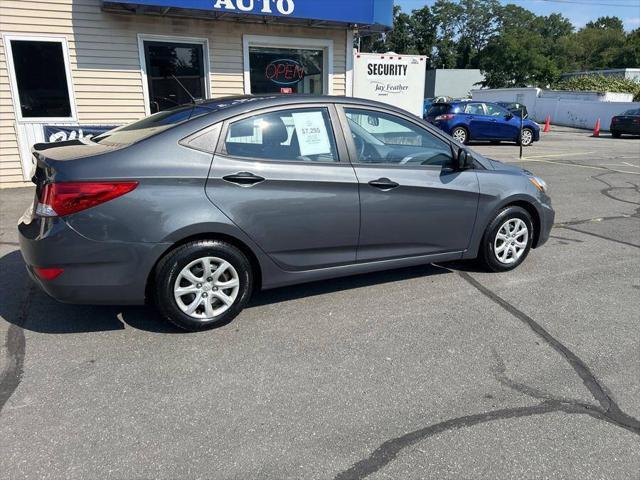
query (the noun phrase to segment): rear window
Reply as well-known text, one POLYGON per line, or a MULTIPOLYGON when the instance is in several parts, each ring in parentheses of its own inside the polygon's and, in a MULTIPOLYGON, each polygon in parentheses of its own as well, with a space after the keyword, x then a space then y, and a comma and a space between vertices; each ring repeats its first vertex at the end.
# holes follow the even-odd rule
POLYGON ((640 115, 640 109, 631 109, 624 112, 623 115, 640 115))
POLYGON ((435 104, 429 109, 428 114, 428 116, 436 116, 440 115, 445 114, 450 110, 451 106, 447 104, 435 104))
POLYGON ((210 113, 212 109, 202 106, 188 105, 162 111, 132 123, 109 131, 92 139, 94 142, 109 145, 127 145, 132 144, 159 133, 185 121, 210 113))

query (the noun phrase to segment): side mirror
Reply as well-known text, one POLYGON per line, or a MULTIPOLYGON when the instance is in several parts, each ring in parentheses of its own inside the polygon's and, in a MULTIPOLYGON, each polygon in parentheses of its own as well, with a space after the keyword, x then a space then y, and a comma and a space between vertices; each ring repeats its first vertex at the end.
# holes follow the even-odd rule
POLYGON ((505 119, 507 120, 511 120, 514 116, 514 114, 510 112, 505 115, 505 119))
POLYGON ((457 156, 454 163, 455 170, 463 170, 468 169, 473 167, 473 158, 466 149, 459 149, 457 156))

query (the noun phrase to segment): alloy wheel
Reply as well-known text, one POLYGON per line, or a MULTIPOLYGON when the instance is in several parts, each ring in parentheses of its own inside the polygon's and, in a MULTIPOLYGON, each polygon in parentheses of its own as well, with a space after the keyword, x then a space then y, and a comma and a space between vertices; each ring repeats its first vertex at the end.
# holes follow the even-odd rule
POLYGON ((522 132, 521 137, 521 142, 523 146, 527 146, 531 144, 533 140, 533 134, 530 130, 526 129, 525 128, 522 132))
POLYGON ((463 144, 466 142, 467 138, 467 134, 465 130, 461 128, 456 128, 452 133, 453 138, 459 142, 463 144))
POLYGON ((217 257, 202 257, 191 262, 182 269, 176 279, 173 290, 176 303, 182 312, 195 319, 202 320, 214 318, 223 314, 232 306, 238 295, 240 288, 240 282, 238 272, 229 262, 217 257))
POLYGON ((511 218, 502 224, 497 233, 494 242, 494 253, 498 261, 504 264, 512 264, 518 261, 527 248, 529 237, 529 231, 525 222, 519 218, 511 218))

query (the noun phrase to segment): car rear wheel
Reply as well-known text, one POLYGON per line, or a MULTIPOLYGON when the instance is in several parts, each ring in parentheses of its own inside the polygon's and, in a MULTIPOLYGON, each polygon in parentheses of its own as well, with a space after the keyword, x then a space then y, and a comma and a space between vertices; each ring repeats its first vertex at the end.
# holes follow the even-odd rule
POLYGON ((161 313, 171 322, 182 329, 190 331, 200 331, 229 323, 240 313, 250 298, 253 280, 250 263, 244 254, 234 246, 218 240, 201 240, 187 243, 170 252, 158 265, 156 277, 156 304, 161 313))
POLYGON ((521 264, 529 254, 532 244, 534 231, 530 214, 523 208, 516 206, 509 206, 499 212, 486 229, 481 245, 479 259, 485 267, 494 272, 500 272, 512 270, 521 264))
POLYGON ((533 142, 534 135, 532 130, 528 128, 524 128, 521 133, 520 136, 519 142, 522 146, 527 147, 525 146, 530 146, 533 142))
POLYGON ((469 136, 467 131, 465 128, 461 127, 458 127, 454 128, 451 135, 455 139, 459 142, 463 144, 467 144, 469 140, 469 136))

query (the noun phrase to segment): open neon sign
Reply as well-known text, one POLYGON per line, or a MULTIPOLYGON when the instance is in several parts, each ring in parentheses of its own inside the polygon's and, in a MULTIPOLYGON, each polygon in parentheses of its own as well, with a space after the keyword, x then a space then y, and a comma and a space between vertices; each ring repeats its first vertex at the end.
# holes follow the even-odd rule
POLYGON ((265 73, 265 77, 269 80, 278 85, 293 85, 298 83, 303 80, 306 74, 304 67, 297 61, 290 59, 279 59, 273 61, 266 66, 265 73))

